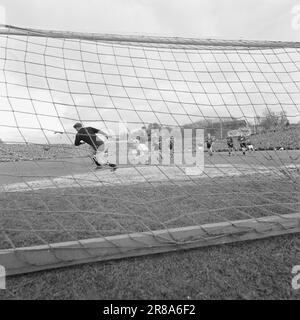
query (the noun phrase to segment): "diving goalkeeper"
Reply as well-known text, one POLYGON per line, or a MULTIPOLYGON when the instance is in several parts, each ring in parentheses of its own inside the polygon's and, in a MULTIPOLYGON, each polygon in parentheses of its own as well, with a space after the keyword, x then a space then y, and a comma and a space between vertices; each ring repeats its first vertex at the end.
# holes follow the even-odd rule
MULTIPOLYGON (((91 157, 97 167, 95 168, 99 169, 103 168, 103 164, 99 163, 97 156, 101 156, 104 160, 104 156, 105 150, 101 150, 101 148, 104 148, 104 141, 99 138, 96 134, 101 134, 108 138, 108 135, 104 132, 98 129, 91 127, 83 127, 81 123, 77 123, 73 126, 77 133, 75 139, 75 143, 74 141, 75 146, 78 146, 85 143, 89 144, 91 148, 91 157)), ((109 163, 108 161, 105 161, 105 166, 106 164, 111 167, 112 171, 115 171, 117 167, 116 164, 109 163)))

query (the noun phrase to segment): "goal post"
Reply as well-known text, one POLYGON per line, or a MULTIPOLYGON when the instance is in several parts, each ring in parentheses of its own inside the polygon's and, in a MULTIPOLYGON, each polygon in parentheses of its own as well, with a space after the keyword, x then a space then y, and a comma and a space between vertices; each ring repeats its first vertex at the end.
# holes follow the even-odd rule
POLYGON ((262 238, 300 232, 299 174, 300 157, 300 42, 194 39, 189 38, 93 34, 33 29, 4 25, 0 29, 0 263, 9 275, 24 273, 97 261, 152 254, 262 238), (93 127, 108 135, 108 150, 112 153, 119 168, 111 173, 108 166, 96 171, 88 145, 74 146, 76 132, 73 126, 79 122, 85 127, 93 127))

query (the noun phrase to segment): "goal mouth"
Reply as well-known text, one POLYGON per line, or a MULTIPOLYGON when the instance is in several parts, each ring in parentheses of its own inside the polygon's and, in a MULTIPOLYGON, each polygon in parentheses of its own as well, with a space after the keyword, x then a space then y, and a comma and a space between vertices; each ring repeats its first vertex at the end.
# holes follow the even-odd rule
POLYGON ((300 100, 300 42, 193 39, 165 37, 91 34, 33 29, 4 25, 0 31, 0 262, 11 275, 83 263, 242 241, 299 232, 300 100))

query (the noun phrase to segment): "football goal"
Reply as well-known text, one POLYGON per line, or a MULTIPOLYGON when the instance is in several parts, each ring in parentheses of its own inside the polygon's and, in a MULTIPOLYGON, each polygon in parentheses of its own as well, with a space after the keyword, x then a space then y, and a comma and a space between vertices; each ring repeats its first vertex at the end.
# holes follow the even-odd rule
POLYGON ((0 265, 4 266, 8 275, 18 274, 85 263, 160 253, 296 233, 300 231, 300 43, 292 42, 196 39, 164 37, 93 34, 32 29, 3 25, 0 30, 0 265), (97 170, 93 158, 93 152, 87 143, 75 146, 75 123, 100 130, 96 138, 104 142, 106 150, 104 165, 97 170), (113 161, 117 166, 117 171, 106 165, 106 161, 113 161))

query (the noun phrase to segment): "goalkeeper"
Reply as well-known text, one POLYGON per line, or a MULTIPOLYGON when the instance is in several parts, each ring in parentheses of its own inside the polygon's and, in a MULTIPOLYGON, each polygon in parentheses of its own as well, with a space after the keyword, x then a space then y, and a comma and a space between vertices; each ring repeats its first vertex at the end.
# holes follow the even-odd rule
MULTIPOLYGON (((75 143, 74 141, 75 146, 78 146, 85 143, 89 144, 91 148, 91 153, 92 159, 96 165, 97 167, 95 168, 99 169, 103 168, 103 164, 99 163, 99 159, 97 159, 97 156, 101 156, 101 158, 105 158, 104 157, 105 150, 101 150, 104 146, 104 141, 99 138, 96 134, 98 133, 104 135, 108 139, 108 135, 104 132, 98 129, 91 127, 83 127, 81 123, 77 123, 73 126, 77 133, 75 139, 75 143)), ((116 164, 109 163, 108 161, 105 161, 105 166, 106 164, 111 167, 112 171, 115 171, 117 167, 116 164)))

